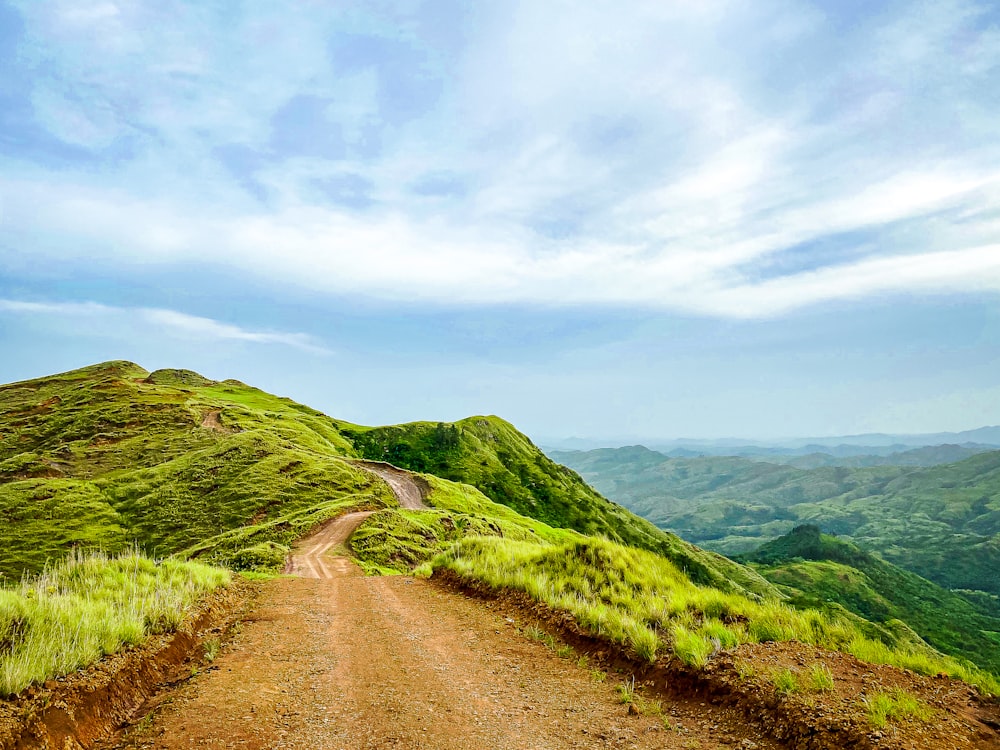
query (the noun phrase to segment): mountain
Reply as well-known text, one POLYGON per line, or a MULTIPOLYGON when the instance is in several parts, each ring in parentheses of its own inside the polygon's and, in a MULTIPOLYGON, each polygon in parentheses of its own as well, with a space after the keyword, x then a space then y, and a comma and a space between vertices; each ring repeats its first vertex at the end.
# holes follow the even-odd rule
POLYGON ((901 621, 918 633, 923 639, 942 652, 966 658, 991 671, 1000 672, 1000 612, 990 615, 960 595, 889 563, 839 538, 821 533, 817 526, 803 525, 739 558, 743 562, 752 563, 770 581, 790 595, 790 601, 798 606, 821 609, 834 602, 872 622, 893 628, 901 621))
MULTIPOLYGON (((1000 449, 1000 426, 988 426, 965 431, 919 434, 899 434, 871 433, 858 435, 761 440, 733 438, 707 439, 693 438, 630 440, 568 438, 570 439, 545 439, 546 452, 588 451, 605 448, 613 448, 630 443, 640 443, 669 457, 722 456, 754 457, 786 463, 788 457, 806 457, 815 454, 841 459, 859 457, 888 457, 898 454, 907 454, 915 449, 942 446, 958 446, 976 453, 1000 449)), ((922 462, 910 464, 903 459, 887 462, 896 465, 930 465, 922 462)), ((954 461, 968 455, 955 455, 947 460, 954 461)), ((855 465, 875 465, 863 463, 855 465)))
POLYGON ((958 462, 930 467, 885 466, 860 468, 824 467, 807 470, 735 457, 669 458, 641 446, 583 452, 554 453, 552 457, 578 471, 594 488, 656 524, 704 547, 728 554, 742 554, 807 522, 844 537, 866 550, 877 552, 887 560, 950 589, 974 589, 1000 595, 1000 581, 994 572, 1000 568, 1000 451, 978 454, 958 462))
MULTIPOLYGON (((780 455, 752 456, 757 460, 778 463, 804 469, 834 466, 858 468, 876 466, 933 466, 956 462, 975 455, 996 450, 996 446, 973 443, 965 443, 961 445, 947 444, 928 446, 883 454, 857 454, 837 455, 827 452, 814 452, 801 455, 780 455)), ((676 452, 671 452, 670 457, 677 457, 676 452)))
POLYGON ((772 590, 759 576, 719 555, 696 548, 598 495, 575 473, 555 464, 511 425, 495 417, 476 417, 453 424, 427 423, 371 428, 336 420, 313 409, 233 380, 215 382, 185 369, 148 372, 134 363, 114 361, 36 380, 0 386, 0 573, 13 577, 37 570, 72 547, 99 547, 113 552, 135 544, 158 556, 188 550, 226 563, 268 552, 259 545, 286 545, 317 523, 348 510, 390 509, 397 504, 387 485, 355 461, 362 458, 387 459, 403 468, 439 474, 433 489, 441 498, 458 498, 481 515, 519 526, 515 533, 535 533, 525 516, 557 527, 601 535, 662 554, 687 570, 694 580, 726 589, 768 594, 772 590), (472 498, 446 480, 453 479, 477 490, 472 498), (489 497, 517 512, 504 512, 489 497))
MULTIPOLYGON (((110 362, 44 378, 0 386, 0 568, 7 610, 0 636, 9 654, 29 629, 16 614, 37 598, 60 590, 37 577, 11 587, 11 579, 38 572, 71 549, 99 547, 112 552, 137 546, 162 562, 144 561, 150 570, 170 568, 178 558, 194 558, 239 570, 280 571, 294 543, 335 518, 360 524, 342 542, 366 572, 440 576, 449 585, 516 591, 536 603, 529 605, 640 664, 654 664, 661 655, 688 680, 692 670, 706 670, 721 648, 760 658, 777 641, 794 664, 835 665, 844 653, 884 668, 958 677, 988 695, 1000 695, 1000 681, 988 671, 941 653, 906 623, 819 600, 781 578, 780 588, 753 568, 691 544, 604 498, 572 470, 556 464, 510 424, 495 416, 475 416, 452 423, 424 422, 378 427, 355 425, 233 380, 216 382, 186 370, 147 371, 130 362, 110 362)), ((942 635, 944 624, 920 620, 900 606, 940 647, 991 665, 988 644, 976 651, 942 635)), ((969 594, 965 611, 949 599, 948 606, 963 616, 973 611, 980 636, 993 633, 988 594, 969 594)), ((775 687, 770 672, 738 689, 734 662, 725 660, 730 689, 770 695, 775 687)), ((800 470, 751 461, 758 489, 776 481, 766 472, 781 472, 787 482, 800 470)), ((666 458, 639 447, 626 452, 653 474, 666 458)), ((715 481, 706 470, 687 473, 686 491, 699 493, 715 481)), ((888 484, 903 477, 898 469, 868 469, 888 484)), ((746 466, 729 458, 732 478, 746 466)), ((755 563, 773 577, 775 566, 755 563)), ((833 477, 851 470, 823 469, 833 477)))

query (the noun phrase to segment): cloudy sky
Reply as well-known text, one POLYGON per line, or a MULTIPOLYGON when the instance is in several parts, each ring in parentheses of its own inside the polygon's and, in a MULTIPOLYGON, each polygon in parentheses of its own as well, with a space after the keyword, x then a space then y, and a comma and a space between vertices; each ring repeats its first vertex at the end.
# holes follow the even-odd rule
POLYGON ((186 367, 216 378, 235 377, 355 421, 372 424, 496 412, 536 437, 758 437, 963 429, 1000 422, 1000 12, 992 2, 801 2, 793 0, 442 2, 184 2, 169 0, 0 0, 0 382, 24 379, 108 359, 131 359, 148 368, 186 367))

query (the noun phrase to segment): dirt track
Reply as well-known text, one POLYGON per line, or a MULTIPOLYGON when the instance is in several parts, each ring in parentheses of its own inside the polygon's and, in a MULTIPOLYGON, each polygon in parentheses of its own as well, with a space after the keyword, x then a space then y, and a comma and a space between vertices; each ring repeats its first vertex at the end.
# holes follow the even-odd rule
POLYGON ((423 509, 427 507, 423 501, 424 497, 424 492, 413 474, 386 463, 373 461, 354 461, 355 464, 378 475, 389 485, 398 500, 401 507, 409 509, 423 509))
POLYGON ((615 689, 625 676, 609 675, 602 681, 573 655, 557 656, 552 649, 524 635, 524 625, 492 606, 408 577, 364 577, 348 559, 324 556, 322 551, 345 540, 361 519, 352 513, 303 543, 295 558, 304 577, 278 579, 265 584, 259 605, 231 646, 205 672, 164 699, 152 720, 142 722, 116 747, 168 750, 183 748, 294 748, 327 749, 426 748, 463 750, 525 748, 773 748, 778 746, 750 733, 740 715, 695 702, 665 705, 665 716, 674 728, 667 729, 661 716, 632 714, 617 700, 615 689))
POLYGON ((285 568, 285 573, 307 578, 332 578, 338 575, 346 575, 349 571, 350 563, 344 556, 329 556, 327 551, 346 543, 351 534, 373 512, 357 512, 344 515, 327 524, 317 532, 300 541, 285 568))

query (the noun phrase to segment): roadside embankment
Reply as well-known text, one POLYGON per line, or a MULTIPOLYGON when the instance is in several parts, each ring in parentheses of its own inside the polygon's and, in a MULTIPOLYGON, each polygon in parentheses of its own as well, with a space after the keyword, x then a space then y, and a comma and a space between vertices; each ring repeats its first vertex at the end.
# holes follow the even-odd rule
POLYGON ((150 637, 140 645, 109 656, 81 671, 28 688, 12 698, 0 701, 0 750, 26 750, 30 748, 77 750, 89 748, 127 722, 159 688, 188 677, 204 659, 206 648, 215 648, 245 608, 254 591, 253 585, 235 579, 228 587, 217 589, 200 601, 174 632, 150 637))

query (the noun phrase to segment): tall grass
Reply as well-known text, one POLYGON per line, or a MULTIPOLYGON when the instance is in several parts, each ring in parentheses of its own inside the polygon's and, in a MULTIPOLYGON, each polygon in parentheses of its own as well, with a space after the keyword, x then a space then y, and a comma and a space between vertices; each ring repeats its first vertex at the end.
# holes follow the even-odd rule
POLYGON ((126 646, 138 644, 149 634, 172 631, 181 623, 192 604, 203 594, 230 581, 228 572, 200 564, 167 559, 158 564, 135 553, 112 558, 100 553, 75 553, 62 563, 48 568, 36 577, 23 579, 19 586, 0 590, 0 695, 16 694, 31 684, 74 671, 126 646))
POLYGON ((758 600, 694 584, 681 570, 663 557, 594 537, 552 545, 485 537, 468 537, 432 560, 432 567, 450 569, 462 577, 481 581, 492 587, 517 589, 555 608, 570 612, 586 631, 627 647, 638 658, 653 662, 659 653, 669 650, 688 666, 701 667, 718 651, 746 643, 795 640, 822 648, 847 652, 869 662, 905 667, 926 675, 943 672, 976 685, 987 694, 1000 695, 1000 683, 995 676, 941 654, 924 645, 891 646, 866 638, 852 622, 812 610, 797 610, 777 600, 758 600))

